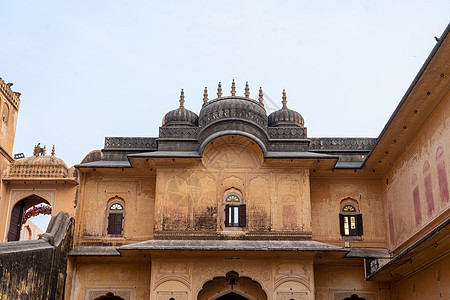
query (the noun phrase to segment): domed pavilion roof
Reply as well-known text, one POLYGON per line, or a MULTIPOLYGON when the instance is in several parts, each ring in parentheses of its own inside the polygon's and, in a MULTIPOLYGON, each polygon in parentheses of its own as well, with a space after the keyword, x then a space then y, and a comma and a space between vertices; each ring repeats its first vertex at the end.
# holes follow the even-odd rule
POLYGON ((300 113, 293 110, 287 108, 287 99, 285 90, 283 90, 283 94, 282 101, 283 107, 280 109, 270 114, 268 118, 268 126, 271 127, 294 126, 304 127, 304 120, 300 113))
POLYGON ((34 155, 29 157, 24 158, 14 161, 10 168, 9 177, 22 177, 31 178, 36 177, 43 178, 64 178, 69 177, 69 170, 67 166, 63 160, 52 155, 50 156, 38 156, 34 155))
POLYGON ((246 120, 255 123, 260 126, 265 127, 267 126, 267 114, 263 104, 262 100, 258 101, 249 98, 249 92, 248 83, 246 83, 245 93, 244 96, 236 96, 235 83, 233 79, 231 92, 231 96, 223 96, 222 93, 221 83, 219 83, 218 92, 218 98, 208 101, 206 88, 205 90, 204 103, 199 115, 199 127, 205 127, 210 124, 222 119, 237 120, 246 120))
POLYGON ((164 117, 162 121, 162 126, 198 126, 198 116, 193 111, 187 110, 184 106, 184 91, 182 88, 180 98, 180 106, 176 109, 168 112, 164 117))

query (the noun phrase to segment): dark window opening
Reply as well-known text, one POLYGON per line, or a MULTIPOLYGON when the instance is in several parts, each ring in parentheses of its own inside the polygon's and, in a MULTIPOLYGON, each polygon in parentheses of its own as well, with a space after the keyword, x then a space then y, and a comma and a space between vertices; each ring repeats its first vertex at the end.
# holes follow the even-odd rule
POLYGON ((122 235, 123 233, 123 223, 124 217, 123 208, 122 204, 118 203, 114 203, 109 207, 108 218, 108 222, 107 233, 111 235, 122 235))
POLYGON ((225 216, 224 220, 225 224, 225 227, 245 227, 246 225, 246 206, 245 204, 241 205, 231 205, 227 204, 225 207, 225 216))

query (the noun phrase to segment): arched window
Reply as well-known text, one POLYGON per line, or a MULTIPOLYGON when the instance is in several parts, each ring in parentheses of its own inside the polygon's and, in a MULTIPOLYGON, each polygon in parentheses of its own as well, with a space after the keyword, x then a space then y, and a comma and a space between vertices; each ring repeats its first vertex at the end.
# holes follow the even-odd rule
POLYGON ((235 193, 231 193, 233 194, 228 194, 225 198, 224 202, 225 206, 225 212, 224 221, 225 227, 246 227, 246 205, 242 203, 241 197, 235 193))
POLYGON ((362 217, 358 210, 354 205, 350 204, 346 204, 341 208, 341 212, 339 216, 340 220, 340 231, 342 236, 360 236, 363 234, 362 217))
POLYGON ((123 204, 119 202, 113 202, 109 205, 108 212, 108 222, 107 233, 110 235, 114 235, 119 236, 123 235, 123 229, 124 209, 123 204))

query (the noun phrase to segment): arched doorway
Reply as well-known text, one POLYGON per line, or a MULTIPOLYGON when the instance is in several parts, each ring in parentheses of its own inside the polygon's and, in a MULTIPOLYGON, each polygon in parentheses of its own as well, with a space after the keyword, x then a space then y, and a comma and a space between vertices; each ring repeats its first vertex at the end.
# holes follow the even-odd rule
POLYGON ((262 287, 258 282, 248 277, 241 277, 237 272, 231 271, 224 275, 226 276, 217 277, 205 283, 202 289, 198 294, 198 300, 248 300, 267 300, 267 296, 262 287))
POLYGON ((249 299, 239 294, 232 292, 230 292, 218 298, 215 299, 218 300, 249 300, 249 299))
POLYGON ((343 299, 344 300, 366 300, 366 298, 360 297, 356 294, 352 294, 352 295, 343 299))
POLYGON ((94 299, 95 300, 125 300, 122 297, 114 295, 115 294, 111 292, 107 292, 106 295, 101 296, 94 299))
MULTIPOLYGON (((36 195, 31 195, 21 200, 15 204, 11 212, 11 216, 10 220, 9 229, 7 237, 8 242, 12 241, 16 241, 20 240, 20 236, 22 227, 26 220, 33 216, 41 214, 51 214, 51 207, 49 202, 43 198, 36 195)), ((41 228, 44 230, 47 228, 41 228)))

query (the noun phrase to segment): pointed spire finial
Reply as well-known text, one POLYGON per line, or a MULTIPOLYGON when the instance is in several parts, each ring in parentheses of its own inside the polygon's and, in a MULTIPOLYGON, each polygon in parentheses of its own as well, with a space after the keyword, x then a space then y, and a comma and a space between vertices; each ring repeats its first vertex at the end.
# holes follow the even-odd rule
POLYGON ((250 94, 249 89, 249 85, 247 80, 245 87, 245 92, 244 94, 246 98, 249 98, 250 94))
POLYGON ((55 146, 54 144, 52 150, 51 155, 54 156, 55 154, 55 146))
POLYGON ((261 86, 259 89, 259 96, 258 101, 259 99, 260 104, 264 106, 263 100, 264 101, 263 95, 263 91, 261 86))
POLYGON ((218 90, 217 95, 219 98, 222 97, 222 89, 221 82, 219 82, 217 92, 218 90))
POLYGON ((206 86, 204 90, 203 99, 204 103, 207 103, 209 99, 208 98, 208 93, 207 88, 206 86))
POLYGON ((236 90, 235 81, 233 78, 232 82, 231 91, 231 96, 235 96, 236 94, 236 90))
POLYGON ((286 103, 287 105, 287 98, 285 89, 283 89, 282 97, 283 101, 282 99, 283 108, 287 108, 286 103))
POLYGON ((184 93, 184 89, 181 89, 180 100, 179 99, 180 105, 179 107, 182 108, 184 108, 184 104, 185 100, 184 97, 185 99, 184 93))

